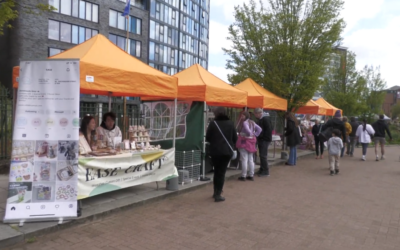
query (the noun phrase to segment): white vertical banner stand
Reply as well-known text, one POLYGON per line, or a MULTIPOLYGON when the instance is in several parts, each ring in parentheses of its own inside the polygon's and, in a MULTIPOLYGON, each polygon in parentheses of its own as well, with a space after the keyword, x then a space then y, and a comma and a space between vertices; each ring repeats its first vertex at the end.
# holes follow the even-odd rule
POLYGON ((68 60, 51 59, 51 60, 25 61, 20 62, 20 73, 15 112, 15 117, 7 202, 4 223, 17 223, 21 226, 26 222, 55 220, 61 223, 68 218, 73 218, 77 216, 77 197, 79 141, 79 107, 80 79, 79 60, 72 59, 68 60))
POLYGON ((173 127, 174 127, 173 132, 173 147, 175 150, 176 144, 176 130, 177 114, 177 98, 175 98, 174 103, 174 110, 173 127))

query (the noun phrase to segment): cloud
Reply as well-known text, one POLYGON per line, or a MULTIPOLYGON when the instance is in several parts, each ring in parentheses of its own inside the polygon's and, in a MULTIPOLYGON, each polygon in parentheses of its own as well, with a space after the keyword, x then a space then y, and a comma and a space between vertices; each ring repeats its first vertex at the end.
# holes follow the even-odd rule
POLYGON ((224 67, 214 66, 209 66, 208 69, 209 73, 210 72, 222 80, 228 83, 230 82, 227 79, 227 75, 230 74, 235 73, 231 70, 225 69, 224 67))
POLYGON ((381 66, 382 77, 387 81, 387 86, 399 85, 397 71, 398 73, 398 58, 400 58, 400 50, 397 49, 400 47, 400 34, 396 31, 400 25, 400 16, 393 18, 385 25, 381 28, 368 29, 366 28, 357 30, 345 38, 344 45, 357 54, 357 68, 361 69, 366 65, 381 66))
POLYGON ((344 5, 344 9, 342 12, 342 16, 347 24, 345 31, 345 33, 350 32, 357 24, 359 22, 363 19, 369 19, 375 17, 379 13, 383 6, 385 0, 346 0, 344 5))
POLYGON ((234 13, 234 7, 238 5, 243 5, 243 0, 212 0, 211 3, 211 8, 222 8, 222 11, 227 22, 230 23, 234 22, 235 20, 233 13, 234 13))
POLYGON ((210 54, 221 54, 223 53, 222 48, 229 48, 231 47, 231 43, 232 42, 227 39, 229 31, 228 30, 229 25, 225 25, 221 23, 211 20, 210 23, 209 46, 209 50, 210 54))

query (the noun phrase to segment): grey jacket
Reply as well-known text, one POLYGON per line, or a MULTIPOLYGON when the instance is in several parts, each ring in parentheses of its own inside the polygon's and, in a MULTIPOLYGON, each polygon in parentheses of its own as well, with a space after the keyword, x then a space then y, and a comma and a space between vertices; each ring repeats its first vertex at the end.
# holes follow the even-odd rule
POLYGON ((341 151, 341 150, 343 147, 343 143, 340 137, 331 137, 328 141, 327 143, 328 147, 329 155, 340 155, 341 151))

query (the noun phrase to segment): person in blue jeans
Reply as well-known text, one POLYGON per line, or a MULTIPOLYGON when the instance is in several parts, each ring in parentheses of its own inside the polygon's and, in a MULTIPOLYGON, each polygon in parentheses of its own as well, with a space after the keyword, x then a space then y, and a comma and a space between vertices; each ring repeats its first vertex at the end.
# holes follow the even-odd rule
POLYGON ((285 134, 286 140, 286 144, 290 149, 288 162, 284 164, 292 166, 296 165, 297 161, 297 147, 301 142, 301 140, 299 128, 299 122, 295 116, 290 112, 285 113, 286 123, 285 134))

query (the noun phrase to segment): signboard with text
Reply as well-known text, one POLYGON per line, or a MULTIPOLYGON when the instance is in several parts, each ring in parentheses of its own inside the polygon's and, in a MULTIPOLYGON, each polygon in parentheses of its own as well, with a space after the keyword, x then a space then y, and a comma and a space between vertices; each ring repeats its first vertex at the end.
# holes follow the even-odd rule
POLYGON ((40 61, 21 61, 20 66, 20 73, 13 135, 12 158, 10 169, 8 196, 4 222, 39 220, 50 220, 77 216, 78 149, 79 131, 79 60, 56 60, 52 59, 40 61))

